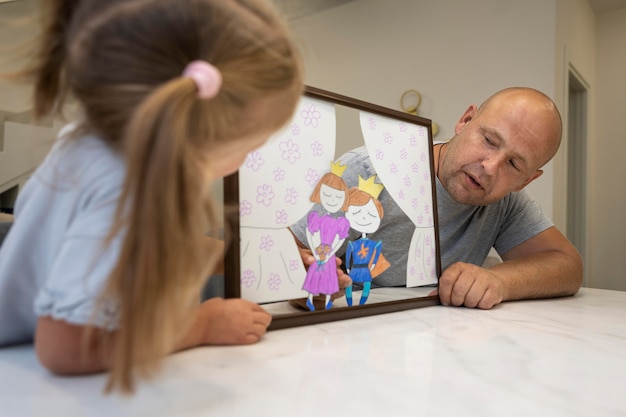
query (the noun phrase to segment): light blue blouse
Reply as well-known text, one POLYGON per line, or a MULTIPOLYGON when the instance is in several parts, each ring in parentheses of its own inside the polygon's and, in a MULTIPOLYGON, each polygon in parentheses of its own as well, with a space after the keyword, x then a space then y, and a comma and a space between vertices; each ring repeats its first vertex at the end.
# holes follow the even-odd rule
POLYGON ((117 237, 108 248, 104 248, 103 244, 111 225, 124 179, 125 167, 122 157, 101 140, 93 136, 87 136, 77 139, 60 139, 20 193, 15 208, 15 222, 0 250, 0 346, 32 341, 38 316, 47 316, 80 325, 90 322, 100 327, 113 328, 117 325, 115 302, 103 303, 97 312, 95 309, 105 282, 117 259, 121 239, 117 237))

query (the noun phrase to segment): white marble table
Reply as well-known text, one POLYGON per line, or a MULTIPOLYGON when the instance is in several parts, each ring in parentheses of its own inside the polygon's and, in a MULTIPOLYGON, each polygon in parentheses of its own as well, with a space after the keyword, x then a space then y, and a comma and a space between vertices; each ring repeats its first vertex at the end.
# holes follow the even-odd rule
POLYGON ((242 347, 207 347, 179 353, 168 359, 160 376, 153 381, 141 384, 136 395, 129 398, 102 395, 104 375, 68 378, 53 377, 39 366, 30 346, 0 349, 0 416, 290 416, 481 416, 626 416, 626 292, 584 289, 577 296, 568 298, 506 303, 490 311, 437 306, 383 315, 270 332, 260 344, 242 347))

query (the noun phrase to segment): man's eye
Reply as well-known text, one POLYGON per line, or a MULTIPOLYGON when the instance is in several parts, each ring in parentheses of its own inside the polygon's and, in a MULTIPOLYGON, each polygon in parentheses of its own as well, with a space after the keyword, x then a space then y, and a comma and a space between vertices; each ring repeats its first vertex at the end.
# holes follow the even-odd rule
POLYGON ((517 165, 516 165, 514 160, 509 160, 509 164, 516 170, 519 171, 519 169, 517 165))
POLYGON ((492 145, 493 145, 493 143, 489 138, 485 136, 484 139, 486 143, 487 141, 487 144, 492 145))

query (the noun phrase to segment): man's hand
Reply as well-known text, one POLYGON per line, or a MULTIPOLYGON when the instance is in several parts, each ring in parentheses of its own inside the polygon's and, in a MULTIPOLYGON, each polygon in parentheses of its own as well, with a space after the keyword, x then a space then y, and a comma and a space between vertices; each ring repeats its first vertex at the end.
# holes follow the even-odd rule
POLYGON ((430 295, 439 295, 440 300, 443 305, 463 306, 471 308, 490 309, 504 300, 505 289, 503 284, 494 272, 475 265, 461 262, 456 262, 444 271, 439 280, 438 290, 433 291, 430 295))

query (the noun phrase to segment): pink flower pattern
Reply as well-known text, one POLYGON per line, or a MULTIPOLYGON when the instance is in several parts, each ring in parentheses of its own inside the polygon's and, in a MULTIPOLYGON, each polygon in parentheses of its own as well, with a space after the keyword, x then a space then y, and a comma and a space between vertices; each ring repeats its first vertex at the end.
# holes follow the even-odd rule
POLYGON ((240 215, 241 217, 249 215, 252 213, 252 204, 250 201, 246 200, 242 200, 240 203, 240 215))
POLYGON ((261 250, 265 250, 266 252, 270 252, 274 243, 273 239, 270 235, 266 235, 261 237, 261 243, 260 241, 259 247, 261 250))
POLYGON ((269 289, 273 291, 277 291, 280 290, 281 279, 279 274, 273 273, 271 273, 268 280, 268 285, 269 289))
POLYGON ((245 166, 255 172, 259 170, 260 168, 265 162, 261 153, 257 151, 255 151, 247 155, 245 166))
POLYGON ((289 204, 291 205, 295 205, 297 203, 297 199, 299 195, 298 191, 293 187, 291 187, 286 190, 286 193, 284 201, 289 204))
POLYGON ((250 288, 257 280, 257 279, 255 274, 253 270, 247 269, 242 273, 241 280, 241 284, 247 288, 250 288))
POLYGON ((309 186, 313 187, 318 181, 319 179, 319 175, 316 170, 312 169, 308 169, 306 174, 305 176, 305 180, 309 186))
POLYGON ((272 202, 275 195, 271 186, 267 184, 263 184, 257 187, 257 193, 256 202, 261 204, 265 206, 269 206, 272 202))
POLYGON ((279 225, 283 225, 287 224, 288 220, 288 215, 286 211, 287 210, 281 209, 277 211, 276 210, 276 214, 275 223, 279 225))
POLYGON ((287 161, 291 164, 294 164, 301 157, 298 145, 290 139, 286 141, 279 144, 279 148, 281 152, 281 158, 287 161))
POLYGON ((280 167, 277 167, 273 172, 274 176, 274 180, 277 182, 283 181, 285 178, 286 173, 284 169, 280 167))
POLYGON ((289 261, 289 270, 292 271, 297 270, 299 266, 299 262, 296 260, 293 259, 289 261))
POLYGON ((316 141, 310 145, 314 156, 319 156, 323 154, 323 145, 318 141, 316 141))
POLYGON ((310 104, 312 105, 306 106, 306 104, 301 112, 301 116, 304 120, 304 125, 309 126, 314 128, 318 127, 321 116, 321 113, 319 112, 314 104, 310 104))

